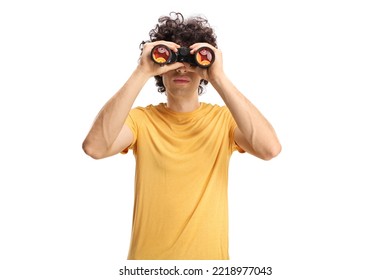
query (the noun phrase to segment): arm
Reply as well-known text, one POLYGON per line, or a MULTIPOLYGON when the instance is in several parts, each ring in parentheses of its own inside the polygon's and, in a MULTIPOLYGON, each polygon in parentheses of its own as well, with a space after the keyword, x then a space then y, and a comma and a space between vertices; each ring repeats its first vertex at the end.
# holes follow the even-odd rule
POLYGON ((281 150, 281 146, 278 140, 275 132, 272 126, 256 107, 241 93, 225 75, 219 75, 214 80, 210 81, 222 98, 232 114, 237 124, 237 126, 234 135, 235 142, 246 151, 264 160, 269 160, 278 155, 281 150))
MULTIPOLYGON (((262 159, 267 160, 271 159, 279 154, 281 150, 281 146, 273 128, 267 120, 253 104, 239 91, 225 74, 222 65, 222 54, 220 50, 212 47, 215 53, 216 57, 214 64, 209 69, 200 69, 196 70, 202 77, 210 82, 219 94, 230 111, 237 125, 234 135, 235 142, 246 151, 262 159)), ((192 46, 193 51, 205 44, 199 43, 192 46)))
MULTIPOLYGON (((126 118, 134 103, 139 93, 149 78, 177 68, 182 66, 181 62, 170 65, 160 66, 151 61, 150 56, 150 52, 153 46, 162 42, 146 43, 144 49, 139 61, 139 64, 127 81, 122 87, 101 109, 94 122, 82 145, 84 152, 95 159, 101 159, 119 153, 131 144, 133 140, 133 134, 125 123, 126 118)), ((178 45, 171 42, 163 42, 173 50, 177 52, 178 45)))

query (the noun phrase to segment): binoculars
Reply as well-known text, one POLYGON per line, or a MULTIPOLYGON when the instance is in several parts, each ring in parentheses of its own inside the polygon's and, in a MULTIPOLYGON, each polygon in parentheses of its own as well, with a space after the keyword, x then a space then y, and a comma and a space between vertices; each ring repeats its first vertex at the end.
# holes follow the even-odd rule
POLYGON ((190 53, 191 49, 184 47, 178 48, 178 52, 173 52, 168 46, 161 44, 155 46, 151 51, 151 57, 154 62, 161 65, 170 64, 176 62, 186 62, 194 66, 198 66, 202 68, 207 68, 211 66, 215 59, 215 55, 212 49, 208 47, 201 47, 193 54, 190 53))

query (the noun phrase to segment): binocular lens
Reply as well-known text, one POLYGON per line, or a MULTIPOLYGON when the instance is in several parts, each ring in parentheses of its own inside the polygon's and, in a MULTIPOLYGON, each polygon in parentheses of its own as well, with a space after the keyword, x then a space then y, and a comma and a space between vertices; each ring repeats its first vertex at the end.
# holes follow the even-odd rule
POLYGON ((215 56, 213 50, 207 47, 203 47, 197 50, 195 54, 190 54, 190 49, 185 47, 179 48, 177 53, 175 53, 165 45, 156 45, 151 52, 151 57, 154 62, 161 65, 168 64, 176 62, 186 62, 192 64, 190 65, 198 66, 202 68, 206 68, 210 66, 214 62, 215 56))
POLYGON ((168 63, 171 56, 171 52, 169 48, 163 45, 158 45, 152 49, 152 53, 151 53, 153 61, 159 64, 163 64, 168 63))
POLYGON ((203 47, 198 50, 196 54, 196 62, 197 62, 199 66, 207 67, 211 65, 213 63, 214 59, 214 55, 211 49, 207 47, 203 47))

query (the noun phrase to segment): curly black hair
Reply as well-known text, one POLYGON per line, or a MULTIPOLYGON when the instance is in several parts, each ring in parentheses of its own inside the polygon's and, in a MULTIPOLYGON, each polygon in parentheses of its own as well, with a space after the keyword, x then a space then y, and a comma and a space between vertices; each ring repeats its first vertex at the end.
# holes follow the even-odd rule
MULTIPOLYGON (((198 16, 191 17, 187 19, 180 13, 176 12, 172 12, 167 16, 159 17, 157 26, 149 32, 150 40, 144 41, 139 45, 142 52, 145 43, 162 40, 174 42, 183 47, 188 47, 195 43, 200 42, 208 43, 216 48, 217 46, 216 34, 206 18, 198 16)), ((162 93, 166 91, 161 76, 155 76, 156 84, 158 88, 158 92, 162 93)), ((201 79, 198 89, 198 94, 201 95, 204 91, 204 87, 208 84, 207 80, 201 79)))

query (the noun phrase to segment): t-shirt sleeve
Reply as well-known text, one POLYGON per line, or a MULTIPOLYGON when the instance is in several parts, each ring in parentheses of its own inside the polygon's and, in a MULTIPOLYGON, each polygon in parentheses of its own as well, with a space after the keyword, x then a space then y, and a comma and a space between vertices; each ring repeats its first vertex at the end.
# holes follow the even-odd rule
POLYGON ((234 120, 233 118, 233 120, 235 125, 231 130, 230 134, 230 138, 232 143, 232 152, 237 151, 241 153, 245 153, 245 150, 239 146, 236 142, 234 138, 234 133, 236 128, 237 130, 237 125, 234 120))
POLYGON ((245 153, 245 150, 239 146, 236 142, 234 138, 234 133, 236 128, 237 130, 237 125, 232 115, 227 107, 225 107, 228 120, 229 128, 229 137, 231 149, 232 152, 237 151, 241 153, 245 153))
POLYGON ((138 136, 138 124, 140 116, 141 111, 137 108, 135 108, 130 111, 125 121, 125 125, 126 125, 129 127, 133 134, 133 139, 132 143, 121 152, 123 154, 127 154, 130 149, 134 149, 136 145, 138 136))

